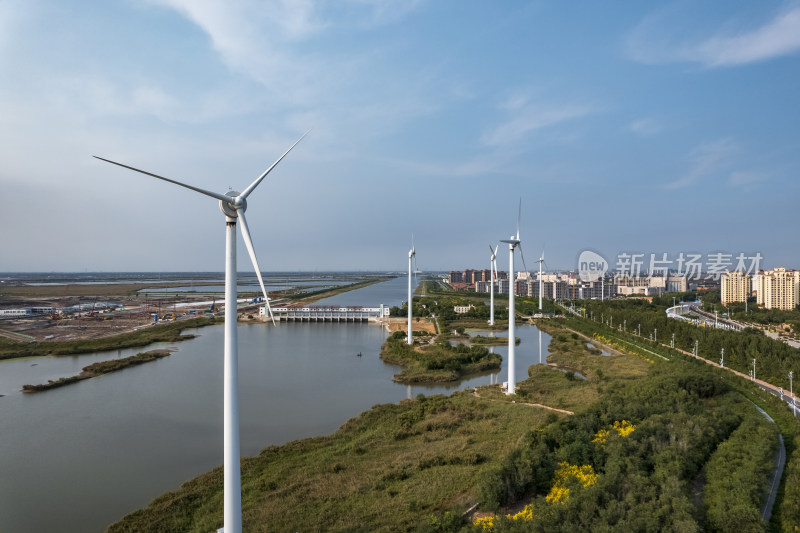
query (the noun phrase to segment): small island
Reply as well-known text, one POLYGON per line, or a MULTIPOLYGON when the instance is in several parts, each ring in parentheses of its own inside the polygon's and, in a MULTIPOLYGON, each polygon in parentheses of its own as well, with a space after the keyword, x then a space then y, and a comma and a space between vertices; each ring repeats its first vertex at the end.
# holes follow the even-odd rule
POLYGON ((446 337, 442 338, 427 346, 407 345, 405 332, 398 331, 388 338, 381 351, 381 359, 385 362, 403 367, 402 371, 393 377, 393 381, 406 384, 421 383, 437 383, 457 381, 465 376, 499 369, 502 358, 499 354, 491 353, 485 346, 450 345, 446 337))
POLYGON ((33 385, 27 384, 22 387, 22 392, 30 393, 35 392, 40 392, 76 383, 83 380, 118 371, 128 367, 142 364, 160 359, 170 355, 171 350, 163 349, 159 349, 140 353, 133 356, 94 363, 83 368, 79 375, 61 378, 57 380, 51 380, 44 384, 33 385))

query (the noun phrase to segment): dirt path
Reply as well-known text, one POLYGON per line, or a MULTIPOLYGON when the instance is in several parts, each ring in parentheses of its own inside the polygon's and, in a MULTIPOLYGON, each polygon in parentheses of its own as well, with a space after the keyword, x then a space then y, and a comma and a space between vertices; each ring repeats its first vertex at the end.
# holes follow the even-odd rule
MULTIPOLYGON (((574 412, 568 410, 552 407, 537 403, 517 402, 511 402, 517 405, 522 405, 534 407, 541 408, 570 415, 574 415, 574 412)), ((484 398, 480 396, 477 390, 473 390, 473 396, 480 398, 486 401, 500 402, 498 400, 488 398, 484 398)))

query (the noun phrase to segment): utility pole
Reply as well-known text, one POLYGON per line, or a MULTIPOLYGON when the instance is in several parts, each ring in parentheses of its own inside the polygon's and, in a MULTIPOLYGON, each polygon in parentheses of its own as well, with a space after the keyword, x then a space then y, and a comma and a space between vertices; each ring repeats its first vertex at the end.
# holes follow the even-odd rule
POLYGON ((611 323, 611 328, 613 328, 613 314, 611 317, 610 325, 611 323))
POLYGON ((756 378, 756 360, 754 357, 753 362, 753 367, 752 376, 754 382, 756 378))
POLYGON ((720 366, 723 367, 724 367, 724 348, 721 349, 721 353, 720 366))
POLYGON ((674 349, 674 341, 675 335, 673 332, 672 334, 670 346, 674 349))
POLYGON ((623 332, 627 331, 626 330, 626 318, 623 322, 623 332))
POLYGON ((654 331, 654 340, 657 344, 657 328, 655 328, 654 331))
POLYGON ((699 356, 699 341, 697 340, 695 341, 694 356, 697 357, 699 356))
POLYGON ((793 394, 793 386, 792 382, 793 378, 793 372, 791 371, 789 372, 790 386, 790 394, 792 401, 793 413, 796 417, 796 407, 795 400, 793 394))
POLYGON ((641 336, 641 324, 638 324, 638 336, 642 337, 641 336))

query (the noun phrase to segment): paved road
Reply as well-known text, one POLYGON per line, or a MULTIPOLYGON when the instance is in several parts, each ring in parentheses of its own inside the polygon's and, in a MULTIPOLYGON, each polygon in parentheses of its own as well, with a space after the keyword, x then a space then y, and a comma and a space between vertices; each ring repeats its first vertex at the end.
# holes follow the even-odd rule
MULTIPOLYGON (((771 477, 770 488, 770 492, 765 502, 762 512, 762 516, 765 522, 769 522, 780 482, 785 465, 786 454, 783 436, 779 433, 779 447, 775 455, 775 462, 776 466, 771 477)), ((760 407, 756 406, 756 408, 765 418, 774 423, 774 420, 760 407)))

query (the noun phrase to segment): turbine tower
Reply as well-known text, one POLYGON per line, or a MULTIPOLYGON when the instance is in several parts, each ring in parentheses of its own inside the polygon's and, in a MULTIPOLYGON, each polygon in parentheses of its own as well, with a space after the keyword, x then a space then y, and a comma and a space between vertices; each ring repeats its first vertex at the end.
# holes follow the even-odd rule
POLYGON ((242 529, 239 418, 237 312, 236 226, 238 218, 241 223, 241 233, 260 284, 270 315, 272 314, 265 288, 244 214, 247 208, 247 198, 261 182, 275 167, 309 132, 306 132, 265 171, 242 192, 230 191, 224 195, 203 189, 97 156, 93 156, 103 161, 187 188, 218 200, 220 208, 226 219, 225 321, 224 330, 224 532, 229 533, 240 533, 242 529))
POLYGON ((408 256, 409 263, 408 264, 408 329, 407 344, 411 345, 413 344, 412 331, 412 284, 411 280, 412 272, 412 260, 415 256, 415 250, 413 240, 413 234, 412 237, 412 247, 409 251, 408 256))
POLYGON ((538 261, 539 265, 539 305, 538 307, 541 314, 542 311, 542 292, 543 288, 542 273, 542 265, 544 261, 544 250, 542 250, 542 253, 538 261))
POLYGON ((491 278, 490 291, 490 314, 489 325, 493 326, 495 325, 494 314, 494 288, 495 282, 497 278, 496 274, 497 270, 496 265, 496 255, 499 244, 493 250, 490 244, 490 274, 491 278))
POLYGON ((514 351, 515 345, 515 289, 514 266, 514 251, 517 246, 520 246, 521 257, 524 265, 524 257, 522 254, 521 242, 519 238, 519 223, 521 212, 521 199, 520 199, 518 215, 516 236, 512 235, 509 239, 499 241, 509 244, 509 307, 508 340, 508 353, 509 361, 507 394, 515 394, 515 355, 514 351))

